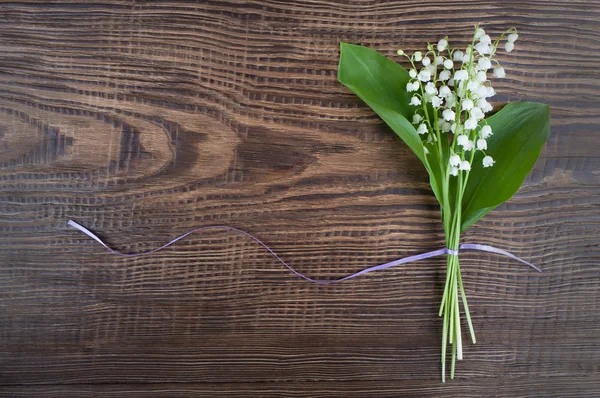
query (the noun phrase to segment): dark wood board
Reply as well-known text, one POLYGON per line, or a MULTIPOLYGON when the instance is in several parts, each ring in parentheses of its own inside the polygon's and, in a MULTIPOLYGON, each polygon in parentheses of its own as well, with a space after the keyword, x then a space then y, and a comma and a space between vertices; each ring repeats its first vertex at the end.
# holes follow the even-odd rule
POLYGON ((600 143, 600 2, 592 1, 417 2, 413 1, 257 1, 35 1, 0 2, 0 397, 193 396, 600 397, 600 143), (458 363, 456 379, 440 383, 441 320, 436 316, 445 277, 445 261, 441 256, 324 287, 298 279, 249 238, 222 230, 193 235, 150 257, 118 258, 65 223, 72 218, 95 231, 119 251, 136 252, 152 249, 196 227, 228 224, 256 235, 299 271, 318 278, 340 277, 372 265, 444 246, 439 210, 422 166, 410 151, 359 99, 336 80, 340 41, 367 45, 391 57, 399 47, 412 52, 446 35, 463 46, 478 21, 494 36, 512 25, 521 33, 514 53, 500 55, 508 78, 495 82, 496 104, 524 100, 550 103, 552 115, 551 136, 535 167, 516 196, 470 228, 462 241, 489 244, 509 250, 543 268, 542 275, 506 258, 484 253, 462 252, 461 263, 478 342, 465 345, 465 360, 458 363))

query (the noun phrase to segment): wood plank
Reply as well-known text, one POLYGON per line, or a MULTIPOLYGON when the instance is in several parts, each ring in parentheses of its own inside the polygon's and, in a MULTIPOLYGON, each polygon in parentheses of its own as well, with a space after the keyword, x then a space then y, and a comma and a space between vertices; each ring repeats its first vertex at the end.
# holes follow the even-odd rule
POLYGON ((325 396, 537 396, 590 397, 600 395, 600 222, 600 154, 597 141, 600 103, 600 2, 594 1, 419 2, 415 1, 174 1, 138 2, 136 1, 11 2, 0 7, 0 396, 325 396), (500 56, 508 76, 495 84, 498 103, 521 100, 550 102, 552 114, 551 137, 531 175, 515 197, 486 216, 465 234, 464 241, 497 245, 531 261, 545 270, 540 275, 504 258, 481 253, 460 254, 478 343, 465 345, 465 360, 459 363, 456 381, 440 384, 440 320, 436 315, 443 288, 444 259, 429 259, 323 288, 298 279, 248 238, 222 231, 194 235, 153 256, 130 259, 116 258, 65 223, 71 218, 95 230, 119 251, 136 252, 152 249, 191 229, 206 225, 232 225, 257 235, 300 272, 319 278, 338 278, 371 265, 444 246, 438 210, 423 167, 366 106, 336 81, 339 41, 366 44, 391 57, 397 48, 413 51, 446 34, 463 45, 476 21, 494 35, 513 25, 521 33, 515 52, 500 56))

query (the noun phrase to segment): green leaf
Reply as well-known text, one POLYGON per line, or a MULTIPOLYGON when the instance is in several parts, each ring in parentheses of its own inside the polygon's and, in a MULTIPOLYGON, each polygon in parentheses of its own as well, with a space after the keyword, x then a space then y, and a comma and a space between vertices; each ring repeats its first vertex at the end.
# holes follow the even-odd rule
MULTIPOLYGON (((441 173, 436 168, 430 170, 427 166, 421 138, 410 121, 415 110, 413 106, 409 105, 411 95, 406 90, 406 85, 410 79, 407 71, 394 61, 369 48, 341 42, 340 47, 340 59, 338 71, 338 80, 357 95, 374 111, 382 118, 385 122, 406 144, 425 165, 430 175, 430 183, 438 201, 442 203, 441 173)), ((435 156, 427 156, 430 161, 435 156)))
POLYGON ((371 49, 342 42, 340 46, 340 59, 338 71, 338 80, 357 95, 379 115, 410 148, 422 161, 424 155, 422 142, 415 129, 407 119, 412 117, 415 108, 409 105, 410 98, 405 86, 410 80, 408 73, 402 66, 371 49))
POLYGON ((515 194, 534 165, 550 133, 550 113, 549 106, 541 103, 522 102, 508 104, 499 112, 487 119, 487 123, 492 127, 493 135, 487 139, 489 149, 485 152, 496 161, 492 167, 484 168, 482 164, 483 154, 478 151, 475 155, 462 203, 462 221, 461 230, 463 231, 494 208, 509 199, 515 194))

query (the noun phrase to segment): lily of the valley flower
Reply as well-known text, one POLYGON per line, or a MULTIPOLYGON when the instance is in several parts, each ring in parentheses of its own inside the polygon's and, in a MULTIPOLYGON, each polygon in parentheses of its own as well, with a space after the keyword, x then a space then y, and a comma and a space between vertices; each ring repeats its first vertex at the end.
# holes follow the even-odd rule
MULTIPOLYGON (((400 49, 398 53, 409 58, 413 67, 409 72, 410 80, 406 85, 406 92, 416 92, 410 99, 410 104, 418 108, 411 123, 418 125, 417 133, 423 137, 424 148, 431 153, 426 147, 439 141, 439 134, 453 134, 453 152, 447 172, 454 177, 461 171, 470 170, 472 155, 467 155, 471 150, 484 151, 488 150, 488 139, 492 134, 492 128, 484 122, 485 117, 493 108, 488 99, 494 96, 495 92, 488 79, 488 73, 496 78, 505 78, 506 72, 494 57, 500 41, 495 41, 481 28, 477 27, 474 36, 474 43, 463 50, 452 49, 446 37, 440 39, 436 45, 429 44, 426 52, 416 51, 411 58, 400 49), (431 115, 431 106, 437 115, 431 115)), ((514 43, 518 37, 516 30, 512 29, 505 33, 506 37, 505 49, 509 53, 514 47, 514 43)), ((487 154, 483 159, 483 167, 492 167, 495 161, 487 154)))
POLYGON ((486 125, 482 127, 480 131, 480 134, 483 139, 487 139, 488 137, 492 135, 492 130, 490 126, 488 125, 486 125))
POLYGON ((417 130, 417 133, 420 134, 427 134, 428 132, 428 130, 426 124, 422 123, 424 124, 420 124, 417 130))
POLYGON ((485 156, 482 161, 483 165, 483 167, 491 167, 495 162, 491 156, 485 156))
POLYGON ((465 160, 460 163, 459 170, 463 170, 468 171, 471 169, 471 166, 469 162, 465 160))
MULTIPOLYGON (((416 107, 412 119, 422 143, 426 166, 432 169, 439 167, 441 174, 441 194, 442 213, 446 230, 450 232, 451 248, 458 247, 461 223, 460 214, 446 203, 461 203, 472 169, 493 167, 495 161, 486 151, 495 152, 492 128, 485 119, 487 114, 493 110, 490 100, 496 93, 489 78, 504 78, 507 73, 494 56, 505 37, 504 50, 511 52, 518 37, 516 29, 510 29, 494 41, 481 27, 476 26, 475 32, 467 47, 461 50, 453 48, 446 37, 442 38, 436 44, 428 44, 426 52, 415 52, 412 56, 398 52, 409 59, 412 67, 409 72, 410 79, 406 86, 406 91, 414 94, 410 99, 410 104, 416 107), (429 162, 435 158, 436 163, 429 162)), ((452 362, 451 378, 454 374, 455 359, 462 359, 462 347, 457 285, 463 286, 459 273, 451 271, 459 269, 457 256, 449 256, 446 286, 440 316, 444 316, 443 332, 442 381, 445 377, 446 343, 452 344, 452 362)), ((475 338, 463 290, 462 296, 473 343, 475 338)))
POLYGON ((477 140, 477 149, 482 151, 487 149, 487 142, 485 139, 481 138, 477 140))
POLYGON ((444 120, 450 121, 454 121, 455 119, 455 112, 450 109, 447 109, 442 112, 442 113, 444 120))

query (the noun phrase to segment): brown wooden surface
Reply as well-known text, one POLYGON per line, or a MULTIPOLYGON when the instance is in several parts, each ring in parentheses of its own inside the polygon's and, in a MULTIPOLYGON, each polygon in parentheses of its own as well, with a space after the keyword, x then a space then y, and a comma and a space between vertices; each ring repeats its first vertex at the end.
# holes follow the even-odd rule
POLYGON ((600 396, 600 157, 598 134, 600 95, 600 4, 596 1, 426 2, 258 0, 254 1, 146 2, 13 2, 0 4, 0 393, 2 397, 217 396, 595 397, 600 396), (398 47, 412 51, 447 34, 464 45, 475 21, 494 34, 514 25, 521 33, 515 53, 500 56, 509 77, 496 83, 497 102, 524 100, 549 102, 552 110, 552 133, 540 159, 518 194, 470 229, 463 241, 492 244, 510 250, 544 268, 541 275, 503 257, 478 253, 460 255, 478 342, 467 345, 454 382, 440 384, 440 319, 436 316, 443 285, 445 260, 437 258, 392 269, 323 288, 298 279, 248 238, 223 231, 192 236, 151 257, 124 259, 113 256, 87 237, 65 225, 71 217, 96 231, 126 253, 151 249, 197 226, 220 224, 236 226, 259 236, 301 272, 324 278, 341 276, 374 264, 443 246, 438 210, 423 167, 366 106, 336 81, 339 40, 364 44, 391 56, 398 47))

